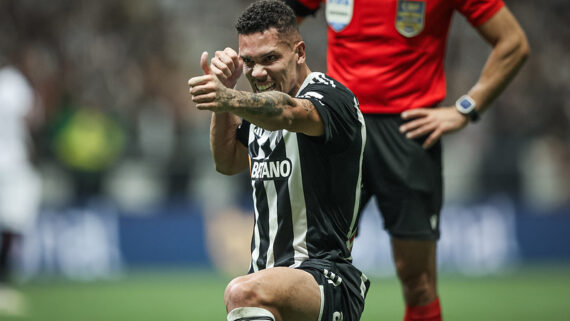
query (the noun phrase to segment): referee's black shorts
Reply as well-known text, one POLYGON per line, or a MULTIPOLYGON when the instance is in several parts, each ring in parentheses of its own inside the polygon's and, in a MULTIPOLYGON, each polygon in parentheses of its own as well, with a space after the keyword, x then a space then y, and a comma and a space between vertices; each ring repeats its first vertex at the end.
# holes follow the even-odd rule
POLYGON ((442 149, 440 141, 427 150, 421 147, 427 136, 416 139, 409 139, 399 132, 399 128, 404 122, 399 114, 392 115, 364 114, 367 130, 367 140, 365 148, 363 167, 363 187, 361 211, 372 196, 376 196, 377 203, 384 220, 384 228, 394 237, 407 239, 426 240, 438 240, 440 235, 439 219, 442 202, 443 181, 442 176, 442 149))

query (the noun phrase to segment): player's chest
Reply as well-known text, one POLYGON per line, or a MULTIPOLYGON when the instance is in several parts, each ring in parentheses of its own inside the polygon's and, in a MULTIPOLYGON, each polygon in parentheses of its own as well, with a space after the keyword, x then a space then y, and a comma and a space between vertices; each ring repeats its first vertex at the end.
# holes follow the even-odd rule
POLYGON ((294 134, 284 130, 273 131, 269 131, 259 127, 252 125, 250 129, 250 138, 248 146, 249 153, 252 160, 265 160, 273 158, 282 158, 285 153, 286 155, 286 144, 289 139, 291 139, 294 134))
POLYGON ((284 130, 276 131, 268 131, 253 125, 250 129, 251 140, 248 147, 250 158, 250 176, 253 181, 268 181, 287 180, 292 175, 293 165, 298 158, 294 155, 298 155, 297 148, 293 144, 296 140, 296 134, 284 130))

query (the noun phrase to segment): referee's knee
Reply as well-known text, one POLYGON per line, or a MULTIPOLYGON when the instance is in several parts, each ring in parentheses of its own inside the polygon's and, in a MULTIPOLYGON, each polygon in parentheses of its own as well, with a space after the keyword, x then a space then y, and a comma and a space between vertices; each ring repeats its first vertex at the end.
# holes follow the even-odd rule
POLYGON ((424 305, 429 303, 433 301, 437 296, 435 284, 434 280, 429 276, 425 273, 420 273, 416 275, 409 275, 404 278, 400 278, 402 284, 402 288, 404 293, 404 298, 407 305, 413 306, 424 305))

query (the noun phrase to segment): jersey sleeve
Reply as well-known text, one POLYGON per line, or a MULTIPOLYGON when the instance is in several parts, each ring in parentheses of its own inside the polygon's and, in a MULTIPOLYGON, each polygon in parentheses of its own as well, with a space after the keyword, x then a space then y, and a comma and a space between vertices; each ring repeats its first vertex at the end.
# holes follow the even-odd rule
POLYGON ((250 124, 247 120, 242 120, 242 123, 237 127, 236 132, 236 137, 238 141, 242 143, 245 147, 248 147, 248 143, 249 133, 250 124))
POLYGON ((301 17, 305 17, 309 15, 313 15, 320 7, 322 0, 285 0, 286 3, 292 8, 296 15, 301 17))
POLYGON ((456 4, 456 8, 473 26, 477 27, 481 25, 487 21, 497 13, 504 6, 504 2, 501 0, 455 0, 456 4))
POLYGON ((358 102, 355 96, 345 87, 329 78, 325 78, 331 84, 319 83, 315 83, 307 86, 297 98, 310 100, 316 108, 323 122, 324 128, 324 135, 319 138, 323 143, 329 145, 336 151, 343 150, 356 139, 356 135, 361 135, 361 129, 363 125, 359 119, 358 102))

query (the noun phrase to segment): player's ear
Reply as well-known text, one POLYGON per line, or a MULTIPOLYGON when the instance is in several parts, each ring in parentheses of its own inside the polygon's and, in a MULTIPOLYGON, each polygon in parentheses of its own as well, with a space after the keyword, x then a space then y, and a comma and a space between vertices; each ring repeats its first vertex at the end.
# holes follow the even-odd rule
POLYGON ((297 61, 298 64, 302 64, 305 63, 306 59, 306 53, 305 49, 306 49, 304 41, 300 41, 295 44, 295 49, 294 47, 295 52, 298 56, 297 61))

